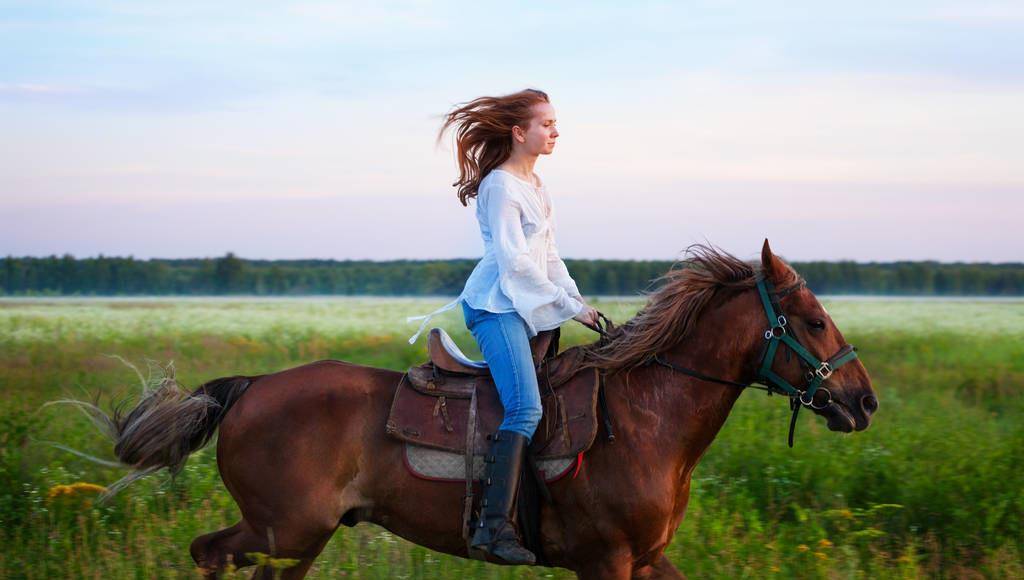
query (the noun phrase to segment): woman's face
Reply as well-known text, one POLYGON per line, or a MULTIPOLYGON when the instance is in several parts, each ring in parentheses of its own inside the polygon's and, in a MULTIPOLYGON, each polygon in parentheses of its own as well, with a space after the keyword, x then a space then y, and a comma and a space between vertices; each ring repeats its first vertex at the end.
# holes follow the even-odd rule
POLYGON ((559 133, 556 127, 557 123, 553 106, 546 102, 536 103, 532 108, 533 115, 526 130, 520 127, 513 128, 513 134, 516 145, 522 148, 525 153, 532 155, 546 155, 552 153, 559 133))

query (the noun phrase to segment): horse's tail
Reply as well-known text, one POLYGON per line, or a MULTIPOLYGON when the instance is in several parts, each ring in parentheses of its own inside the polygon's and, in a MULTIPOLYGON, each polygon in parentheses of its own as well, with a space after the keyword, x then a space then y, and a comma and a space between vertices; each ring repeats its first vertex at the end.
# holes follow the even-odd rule
POLYGON ((181 470, 189 455, 201 448, 209 441, 229 409, 243 394, 256 377, 236 376, 220 378, 209 381, 190 393, 184 390, 172 376, 163 379, 151 390, 145 393, 141 401, 125 415, 117 408, 110 419, 109 431, 115 442, 114 451, 119 460, 136 471, 132 480, 165 467, 174 475, 181 470))
POLYGON ((144 378, 137 368, 120 357, 114 356, 134 370, 142 383, 143 391, 141 400, 126 413, 124 403, 115 405, 109 414, 99 407, 99 394, 93 403, 71 398, 50 402, 45 405, 70 404, 84 412, 102 432, 113 441, 115 454, 121 463, 108 461, 51 441, 53 446, 98 463, 114 467, 127 466, 133 470, 109 488, 101 497, 106 500, 134 481, 166 467, 173 476, 182 469, 189 455, 203 447, 212 438, 218 426, 232 406, 246 391, 250 384, 262 376, 236 376, 213 379, 190 392, 180 386, 175 378, 173 363, 163 367, 150 363, 150 378, 144 378))
POLYGON ((259 376, 236 376, 214 379, 189 392, 180 386, 175 379, 173 364, 158 369, 161 375, 153 379, 151 363, 150 379, 145 379, 135 366, 120 359, 137 372, 143 384, 142 399, 126 413, 123 404, 117 404, 109 414, 100 408, 98 398, 93 403, 76 399, 63 399, 43 405, 70 404, 82 410, 104 434, 113 440, 115 454, 121 463, 104 460, 55 442, 48 442, 53 446, 98 463, 114 467, 124 465, 133 469, 130 473, 109 487, 101 499, 106 500, 134 481, 166 467, 174 475, 182 469, 189 455, 203 447, 212 437, 220 423, 230 408, 259 376))

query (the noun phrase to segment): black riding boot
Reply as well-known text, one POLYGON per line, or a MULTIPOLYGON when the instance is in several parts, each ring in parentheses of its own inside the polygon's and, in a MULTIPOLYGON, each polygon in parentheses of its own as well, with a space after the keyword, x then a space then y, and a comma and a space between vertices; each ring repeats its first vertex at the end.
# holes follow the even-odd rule
POLYGON ((534 554, 522 546, 510 514, 514 506, 524 459, 527 438, 519 433, 501 430, 495 435, 491 444, 490 453, 485 458, 485 473, 480 516, 471 541, 472 547, 488 553, 510 564, 534 564, 536 559, 534 554))

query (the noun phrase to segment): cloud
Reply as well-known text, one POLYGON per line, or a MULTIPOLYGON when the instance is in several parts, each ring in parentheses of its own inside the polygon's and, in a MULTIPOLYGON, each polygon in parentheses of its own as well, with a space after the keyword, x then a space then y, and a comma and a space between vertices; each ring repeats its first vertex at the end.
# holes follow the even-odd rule
MULTIPOLYGON (((909 198, 929 210, 917 225, 937 236, 961 226, 957 199, 980 191, 970 226, 985 231, 986 212, 1022 195, 1024 54, 1018 5, 916 2, 747 4, 741 9, 719 3, 528 3, 516 8, 439 1, 414 3, 304 2, 283 5, 187 2, 181 3, 80 3, 45 10, 26 6, 0 25, 0 52, 14 56, 0 63, 0 110, 4 118, 4 138, 0 143, 0 213, 29 207, 75 222, 78 204, 166 204, 216 204, 263 203, 272 200, 330 200, 415 198, 461 216, 450 187, 455 171, 450 152, 433 150, 439 115, 454 103, 532 85, 548 90, 554 100, 564 132, 555 155, 537 166, 561 202, 565 249, 572 255, 668 256, 691 240, 729 241, 737 216, 767 197, 813 213, 828 196, 866 200, 860 210, 847 209, 842 239, 832 245, 792 238, 825 256, 853 255, 848 242, 880 222, 872 217, 909 198), (621 206, 622 194, 666 210, 644 222, 643 206, 606 243, 587 236, 603 216, 633 215, 621 206)), ((414 232, 416 219, 352 209, 364 223, 414 232)), ((971 247, 1003 256, 1003 243, 977 237, 971 247)), ((81 230, 47 244, 89 244, 81 230)), ((892 256, 911 256, 897 235, 891 237, 892 256)), ((147 247, 182 247, 186 240, 150 240, 147 247)), ((322 207, 311 203, 288 215, 295 220, 322 207)), ((415 250, 444 256, 451 248, 418 246, 415 250)), ((281 252, 309 252, 313 246, 297 243, 281 252)), ((321 220, 326 245, 332 225, 321 220)), ((792 220, 815 219, 795 211, 792 220)))
POLYGON ((0 83, 0 103, 17 106, 22 105, 45 106, 111 113, 115 115, 145 113, 192 113, 202 111, 219 111, 230 110, 251 99, 281 89, 271 84, 228 77, 213 77, 194 72, 189 75, 176 77, 170 76, 151 83, 132 85, 74 85, 38 83, 0 83))
POLYGON ((38 98, 55 97, 81 94, 87 90, 82 87, 78 87, 57 85, 22 83, 0 83, 0 97, 6 97, 14 99, 21 98, 38 98))
POLYGON ((1018 1, 996 1, 988 0, 984 2, 966 2, 946 3, 935 6, 930 10, 924 12, 923 19, 950 22, 962 25, 966 24, 1002 27, 1024 24, 1024 6, 1018 1))

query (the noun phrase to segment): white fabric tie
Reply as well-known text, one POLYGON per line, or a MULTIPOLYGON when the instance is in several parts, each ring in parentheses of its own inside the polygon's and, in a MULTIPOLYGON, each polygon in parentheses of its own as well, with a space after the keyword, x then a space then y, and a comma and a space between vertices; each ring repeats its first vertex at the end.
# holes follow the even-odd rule
POLYGON ((432 317, 438 314, 445 312, 454 308, 458 305, 462 297, 460 296, 451 302, 432 312, 426 315, 412 316, 406 318, 406 323, 422 319, 423 321, 414 335, 408 340, 409 344, 414 344, 432 317))

